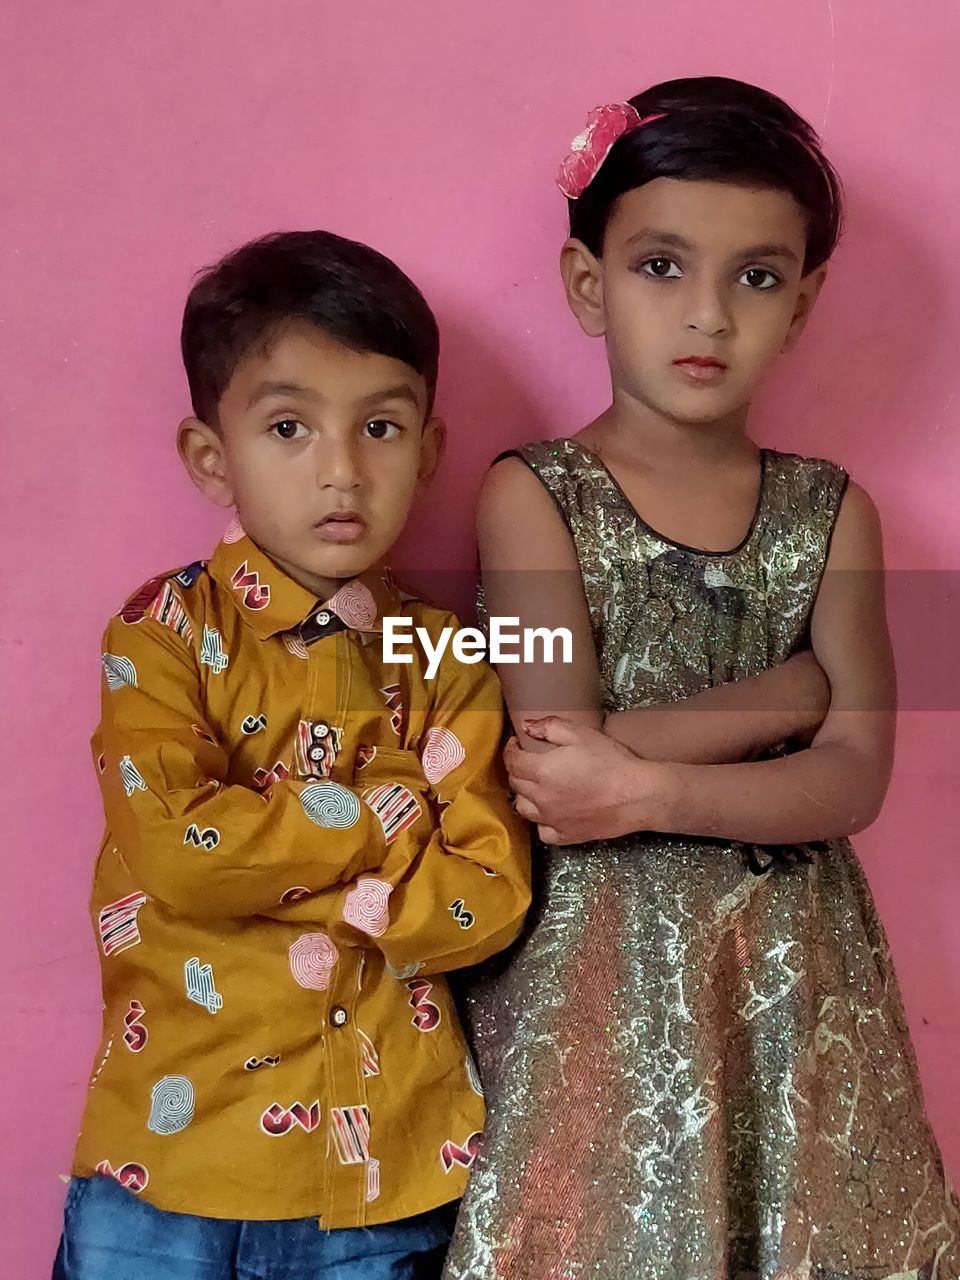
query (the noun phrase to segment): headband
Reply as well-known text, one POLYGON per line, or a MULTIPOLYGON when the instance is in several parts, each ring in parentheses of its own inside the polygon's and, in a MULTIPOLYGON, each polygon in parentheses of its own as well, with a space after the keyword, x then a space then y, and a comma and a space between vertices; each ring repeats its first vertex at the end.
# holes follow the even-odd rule
POLYGON ((578 199, 596 175, 614 144, 622 135, 662 118, 666 113, 641 116, 631 104, 616 103, 597 107, 588 114, 586 129, 573 140, 570 152, 563 162, 556 182, 563 194, 570 200, 578 199))

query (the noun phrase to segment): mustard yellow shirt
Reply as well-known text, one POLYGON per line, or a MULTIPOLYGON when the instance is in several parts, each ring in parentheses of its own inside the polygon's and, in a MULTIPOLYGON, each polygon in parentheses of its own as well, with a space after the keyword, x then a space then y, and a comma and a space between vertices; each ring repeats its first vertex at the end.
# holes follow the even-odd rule
POLYGON ((104 1026, 74 1164, 75 1175, 106 1173, 161 1209, 214 1217, 272 1219, 316 1216, 325 1229, 380 1223, 414 1215, 462 1195, 484 1118, 481 1089, 442 973, 480 961, 513 941, 530 900, 527 829, 510 806, 500 759, 502 708, 498 682, 488 667, 445 659, 431 682, 418 644, 411 664, 383 665, 382 617, 407 616, 434 639, 457 619, 398 590, 388 572, 372 571, 348 583, 324 605, 287 577, 235 526, 210 559, 146 584, 108 625, 104 638, 102 719, 93 746, 105 806, 106 832, 95 870, 92 911, 102 967, 104 1026))

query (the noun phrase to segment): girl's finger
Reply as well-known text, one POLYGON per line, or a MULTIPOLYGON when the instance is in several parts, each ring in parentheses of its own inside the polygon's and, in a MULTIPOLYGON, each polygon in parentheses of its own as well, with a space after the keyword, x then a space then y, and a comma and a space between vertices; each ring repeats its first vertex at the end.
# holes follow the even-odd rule
POLYGON ((579 726, 559 716, 547 716, 536 719, 522 721, 523 730, 530 736, 557 746, 568 746, 577 744, 582 740, 579 726))
POLYGON ((535 783, 522 779, 516 779, 511 775, 509 779, 510 790, 514 795, 523 797, 532 802, 536 802, 536 793, 538 789, 535 783))
POLYGON ((530 822, 536 823, 539 819, 539 814, 535 805, 529 800, 522 796, 518 795, 514 806, 518 815, 530 822))
POLYGON ((538 779, 543 767, 540 762, 546 758, 529 751, 518 750, 504 753, 504 760, 508 773, 511 778, 515 777, 533 781, 538 779))

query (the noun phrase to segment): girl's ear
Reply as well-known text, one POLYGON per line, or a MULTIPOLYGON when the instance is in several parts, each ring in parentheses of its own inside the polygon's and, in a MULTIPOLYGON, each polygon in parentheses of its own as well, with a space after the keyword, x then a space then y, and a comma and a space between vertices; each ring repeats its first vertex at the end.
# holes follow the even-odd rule
POLYGON ((793 316, 782 348, 783 352, 791 351, 800 339, 826 278, 828 268, 824 266, 810 273, 801 280, 800 287, 793 316))
POLYGON ((227 469, 222 438, 218 432, 195 417, 189 417, 180 424, 177 441, 178 451, 189 476, 197 488, 209 499, 219 506, 229 507, 234 505, 234 496, 227 469))
POLYGON ((571 238, 566 241, 561 250, 560 267, 569 306, 586 334, 593 337, 603 336, 606 330, 603 297, 602 270, 600 261, 579 239, 571 238))

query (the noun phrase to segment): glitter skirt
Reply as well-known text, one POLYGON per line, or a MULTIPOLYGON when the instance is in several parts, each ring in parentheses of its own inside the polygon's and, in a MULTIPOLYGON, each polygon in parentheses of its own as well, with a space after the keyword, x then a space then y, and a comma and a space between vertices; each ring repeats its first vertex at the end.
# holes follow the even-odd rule
POLYGON ((465 1006, 487 1090, 489 1120, 447 1263, 444 1280, 781 1280, 956 1280, 960 1272, 960 1211, 929 1128, 888 947, 857 858, 846 840, 821 847, 809 861, 779 862, 763 875, 752 872, 733 846, 658 836, 633 836, 571 849, 540 849, 539 907, 518 947, 471 988, 465 1006))

